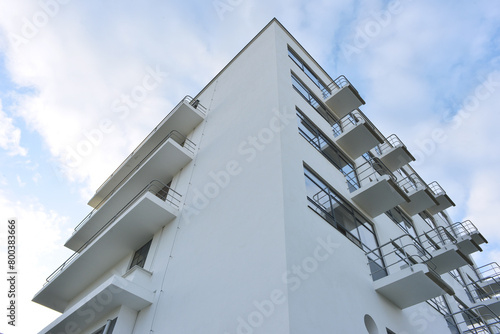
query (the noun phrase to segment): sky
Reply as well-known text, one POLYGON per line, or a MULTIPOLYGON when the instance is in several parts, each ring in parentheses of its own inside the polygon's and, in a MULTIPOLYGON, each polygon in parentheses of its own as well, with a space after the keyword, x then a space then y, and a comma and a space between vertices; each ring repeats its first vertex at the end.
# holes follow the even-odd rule
MULTIPOLYGON (((8 326, 3 315, 0 327, 2 333, 37 333, 60 314, 30 301, 46 279, 72 252, 62 246, 75 227, 92 210, 86 204, 94 192, 139 143, 185 95, 195 95, 275 16, 333 78, 344 73, 368 103, 361 108, 386 136, 395 132, 417 159, 412 165, 426 182, 437 181, 457 205, 448 211, 454 221, 471 220, 490 241, 475 258, 478 265, 500 260, 500 230, 497 226, 497 207, 500 203, 500 137, 497 123, 500 119, 500 8, 495 0, 453 1, 409 0, 381 1, 300 0, 128 1, 24 0, 14 1, 0 0, 0 219, 1 261, 6 261, 7 220, 17 217, 18 235, 18 322, 16 327, 8 326), (154 77, 156 81, 144 84, 145 77, 154 77)), ((6 282, 2 278, 0 287, 1 303, 6 304, 6 282)))

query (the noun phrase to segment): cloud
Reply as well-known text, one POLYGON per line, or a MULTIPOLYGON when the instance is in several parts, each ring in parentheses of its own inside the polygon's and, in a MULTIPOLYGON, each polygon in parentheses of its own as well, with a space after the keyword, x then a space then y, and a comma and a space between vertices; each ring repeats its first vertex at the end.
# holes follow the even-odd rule
MULTIPOLYGON (((39 324, 44 324, 56 317, 58 313, 30 301, 32 297, 42 287, 44 280, 71 252, 67 250, 61 250, 59 245, 63 242, 63 236, 67 237, 63 227, 67 224, 67 217, 60 216, 57 212, 47 209, 34 198, 18 201, 9 199, 9 194, 0 191, 0 208, 2 222, 6 223, 7 219, 17 218, 17 227, 16 234, 18 242, 17 255, 18 285, 17 306, 20 311, 17 325, 13 333, 32 333, 41 329, 39 324), (23 315, 30 314, 30 321, 26 321, 23 315)), ((6 227, 0 230, 0 244, 6 245, 6 227)), ((7 291, 6 280, 1 280, 0 287, 3 291, 7 291)), ((0 256, 6 259, 6 250, 3 246, 0 251, 0 256)))
POLYGON ((13 119, 9 117, 3 110, 1 100, 0 103, 0 147, 6 151, 8 155, 13 156, 18 155, 23 156, 27 156, 27 149, 21 146, 20 142, 21 138, 21 130, 15 126, 14 127, 13 119))

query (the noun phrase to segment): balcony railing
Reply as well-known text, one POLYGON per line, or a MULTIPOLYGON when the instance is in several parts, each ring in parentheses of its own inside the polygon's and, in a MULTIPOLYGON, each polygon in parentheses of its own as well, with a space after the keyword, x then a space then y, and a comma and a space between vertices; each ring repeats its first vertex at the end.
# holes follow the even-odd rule
POLYGON ((496 334, 500 333, 500 319, 495 312, 494 312, 486 306, 477 306, 469 308, 463 309, 450 315, 454 320, 461 333, 466 334, 496 334), (483 312, 480 312, 481 308, 483 312))
POLYGON ((383 138, 378 133, 376 129, 360 109, 356 109, 332 125, 332 128, 336 144, 342 148, 351 158, 356 159, 383 141, 383 138))
MULTIPOLYGON (((115 186, 113 190, 106 195, 96 207, 96 209, 93 209, 75 228, 73 234, 77 232, 99 209, 129 178, 136 171, 156 152, 158 148, 162 146, 168 139, 172 138, 183 147, 191 153, 195 153, 196 146, 193 142, 178 132, 174 130, 172 131, 166 136, 149 153, 115 186)), ((114 175, 135 153, 138 148, 133 151, 117 169, 109 176, 107 180, 111 179, 114 175)))
POLYGON ((484 278, 496 276, 500 276, 500 267, 497 262, 492 262, 474 269, 479 277, 484 278))
POLYGON ((441 278, 435 270, 437 267, 433 262, 433 257, 418 241, 409 235, 405 234, 382 245, 377 248, 366 253, 370 263, 376 261, 383 264, 380 268, 370 267, 376 291, 383 295, 401 308, 405 308, 444 294, 454 294, 453 289, 445 282, 441 278), (400 292, 405 290, 405 294, 400 292))
POLYGON ((381 176, 387 175, 393 182, 397 183, 397 178, 380 160, 375 158, 367 161, 360 165, 356 167, 356 171, 360 182, 362 186, 364 182, 377 180, 381 176))
POLYGON ((409 197, 399 185, 396 177, 379 159, 375 158, 367 161, 356 168, 358 178, 361 188, 351 191, 352 199, 355 202, 368 214, 373 217, 377 216, 402 203, 410 201, 409 197))
POLYGON ((495 275, 497 276, 492 276, 484 278, 480 280, 472 282, 466 285, 466 289, 470 292, 475 302, 479 303, 492 298, 498 297, 500 294, 500 275, 495 275))
POLYGON ((443 189, 439 184, 439 183, 435 181, 431 183, 430 182, 429 187, 433 192, 436 197, 446 195, 446 193, 443 189))
POLYGON ((61 272, 80 255, 80 253, 84 250, 95 240, 112 224, 143 195, 148 192, 152 193, 165 202, 167 202, 175 208, 179 208, 181 199, 181 195, 163 183, 157 180, 153 180, 140 191, 123 207, 105 224, 73 254, 50 275, 46 279, 46 284, 48 283, 61 272))
POLYGON ((353 90, 357 94, 359 95, 359 93, 350 82, 344 75, 341 75, 335 79, 328 85, 329 91, 324 89, 323 91, 324 95, 325 98, 329 96, 333 95, 338 91, 347 86, 351 86, 353 90))
POLYGON ((372 276, 381 277, 380 273, 385 273, 384 277, 404 268, 412 266, 419 263, 429 263, 432 267, 432 256, 418 241, 408 234, 405 234, 386 243, 371 251, 366 253, 367 256, 372 259, 379 260, 384 263, 384 266, 372 272, 372 276))
POLYGON ((383 143, 376 146, 374 151, 377 155, 386 165, 392 172, 406 165, 410 162, 416 160, 413 156, 408 150, 401 140, 394 134, 393 134, 386 138, 385 138, 383 143))
POLYGON ((326 88, 322 90, 325 103, 334 113, 337 118, 342 118, 365 103, 358 92, 345 76, 341 75, 330 83, 328 86, 329 92, 326 88))
POLYGON ((452 201, 440 185, 435 181, 428 185, 439 204, 432 207, 428 209, 429 213, 433 214, 437 214, 437 213, 446 209, 452 206, 455 206, 454 202, 452 201))

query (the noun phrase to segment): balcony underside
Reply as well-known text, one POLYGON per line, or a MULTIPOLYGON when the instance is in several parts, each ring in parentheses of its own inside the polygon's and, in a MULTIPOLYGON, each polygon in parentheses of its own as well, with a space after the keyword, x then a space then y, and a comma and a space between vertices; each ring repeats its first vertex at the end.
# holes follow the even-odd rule
POLYGON ((400 205, 403 210, 411 216, 415 215, 429 208, 438 204, 431 192, 428 188, 421 187, 415 191, 409 194, 410 202, 406 203, 403 203, 400 205))
POLYGON ((481 314, 481 316, 485 317, 486 318, 491 318, 492 316, 492 312, 496 315, 500 314, 500 300, 497 298, 493 298, 491 299, 485 300, 478 303, 477 312, 481 314))
POLYGON ((398 169, 406 165, 412 161, 415 161, 415 159, 407 149, 405 145, 399 145, 390 149, 386 152, 379 156, 379 158, 386 166, 389 170, 393 172, 398 169))
POLYGON ((477 283, 478 286, 481 290, 481 294, 485 296, 495 297, 496 296, 500 294, 500 277, 497 276, 495 279, 491 278, 487 278, 482 281, 477 283))
POLYGON ((440 195, 436 197, 437 202, 440 204, 436 205, 435 205, 428 209, 428 212, 433 215, 438 213, 451 207, 451 206, 455 206, 454 202, 450 199, 448 195, 444 194, 445 195, 440 195))
POLYGON ((410 267, 408 267, 380 279, 374 282, 374 286, 375 290, 400 308, 403 309, 442 295, 447 293, 454 294, 454 290, 438 276, 432 273, 425 264, 417 264, 410 267))
POLYGON ((461 252, 466 255, 469 255, 473 253, 478 251, 482 251, 482 249, 474 240, 470 235, 465 235, 467 236, 463 236, 456 238, 457 241, 455 245, 456 245, 461 252))
POLYGON ((409 201, 408 197, 404 192, 391 178, 384 174, 383 176, 371 177, 368 183, 364 184, 358 189, 352 192, 352 200, 368 214, 372 217, 375 217, 400 204, 409 201))
POLYGON ((176 174, 190 162, 193 158, 192 154, 172 139, 171 137, 130 177, 128 181, 95 212, 90 219, 75 232, 66 242, 64 246, 76 251, 138 193, 149 183, 153 180, 158 180, 164 183, 168 183, 172 178, 176 174))
POLYGON ((466 265, 474 265, 455 245, 450 244, 442 247, 441 249, 431 252, 432 259, 432 263, 428 264, 435 272, 441 275, 450 271, 466 265))
POLYGON ((79 255, 73 261, 66 265, 64 269, 40 290, 34 298, 33 301, 60 312, 64 311, 70 301, 74 298, 85 288, 91 284, 126 256, 131 254, 150 239, 157 231, 176 217, 178 213, 177 209, 173 208, 168 202, 164 202, 153 194, 148 192, 142 196, 79 255))
POLYGON ((71 331, 76 333, 76 329, 84 329, 90 326, 89 316, 96 313, 88 314, 90 310, 99 310, 98 314, 94 315, 97 321, 99 315, 103 316, 110 312, 114 309, 123 305, 127 306, 133 310, 138 311, 152 304, 154 293, 143 287, 121 277, 117 276, 113 276, 90 293, 82 300, 73 306, 44 329, 41 333, 66 333, 71 331))
POLYGON ((370 125, 363 120, 360 120, 357 124, 350 124, 344 128, 342 134, 335 138, 335 143, 340 147, 353 159, 356 159, 377 145, 383 142, 383 138, 380 137, 370 125))
POLYGON ((336 116, 340 119, 348 114, 365 103, 363 99, 359 95, 355 89, 350 85, 346 85, 325 100, 325 104, 331 109, 336 116))
POLYGON ((100 203, 137 165, 170 133, 175 130, 185 137, 189 135, 195 127, 203 121, 204 115, 198 110, 192 107, 189 103, 183 102, 178 105, 175 109, 170 112, 167 116, 143 142, 140 147, 136 149, 133 156, 130 156, 109 179, 105 181, 90 200, 88 204, 93 207, 97 207, 100 203))

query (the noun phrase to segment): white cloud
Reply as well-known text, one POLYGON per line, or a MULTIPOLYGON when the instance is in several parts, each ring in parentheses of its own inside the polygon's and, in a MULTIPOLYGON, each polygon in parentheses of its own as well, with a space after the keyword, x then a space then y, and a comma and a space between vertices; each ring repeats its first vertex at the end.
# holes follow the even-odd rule
POLYGON ((26 156, 27 150, 20 145, 21 134, 21 130, 13 125, 13 119, 7 116, 7 115, 3 110, 1 100, 0 103, 0 148, 6 150, 8 154, 12 156, 15 155, 26 156))
MULTIPOLYGON (((27 199, 23 202, 10 200, 5 192, 0 192, 0 209, 2 222, 6 223, 7 219, 17 218, 18 262, 18 289, 17 304, 19 312, 17 326, 8 330, 13 333, 35 333, 41 329, 40 324, 44 324, 57 317, 58 313, 32 302, 31 299, 39 289, 43 286, 44 280, 71 252, 62 250, 60 246, 63 241, 62 227, 67 223, 67 218, 61 216, 57 213, 42 206, 37 199, 27 199)), ((1 244, 6 245, 6 228, 1 228, 0 233, 1 244)), ((0 289, 7 292, 6 281, 1 279, 0 289)), ((0 252, 1 258, 6 258, 6 250, 3 246, 0 252)))
POLYGON ((18 183, 18 184, 20 187, 24 187, 26 184, 27 183, 23 182, 20 176, 21 175, 16 175, 16 179, 18 183))

